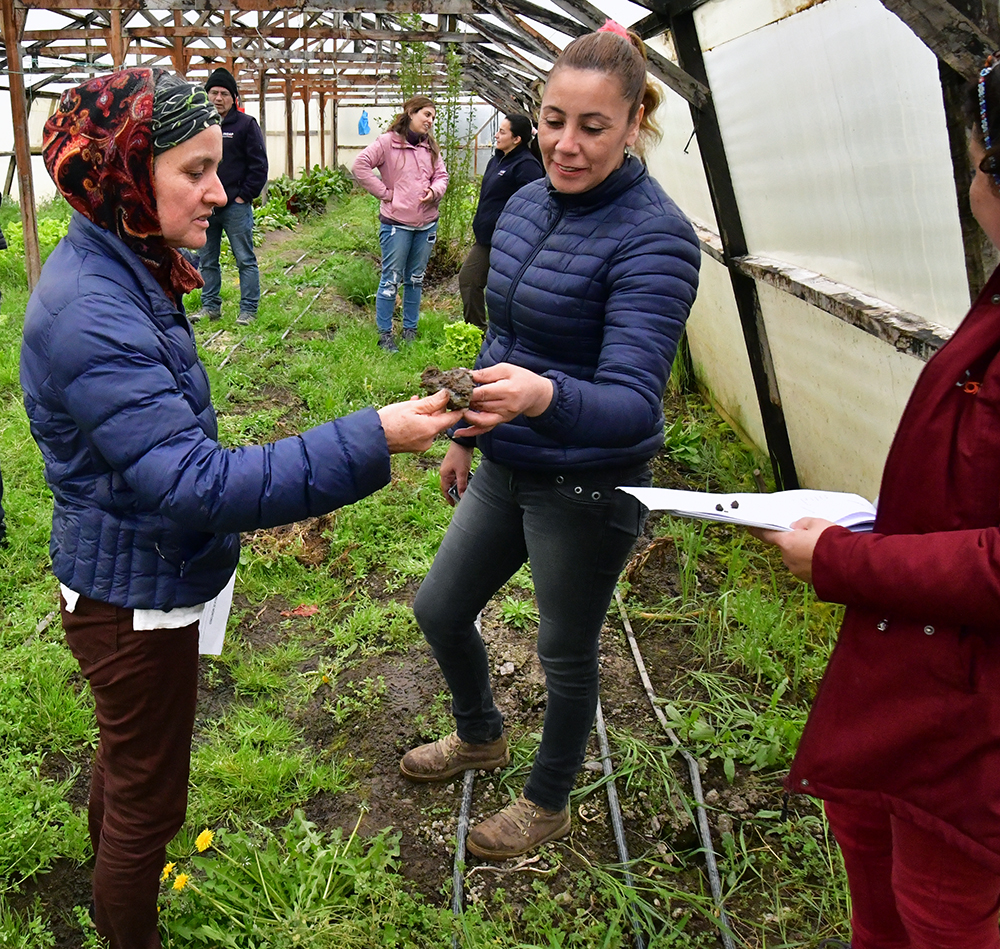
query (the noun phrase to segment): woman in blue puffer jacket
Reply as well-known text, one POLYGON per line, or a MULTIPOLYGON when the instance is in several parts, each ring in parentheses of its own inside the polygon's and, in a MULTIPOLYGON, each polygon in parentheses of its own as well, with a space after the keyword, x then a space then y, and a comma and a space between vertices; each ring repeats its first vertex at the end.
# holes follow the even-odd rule
POLYGON ((445 780, 467 768, 494 769, 509 762, 502 715, 492 700, 488 658, 475 622, 478 612, 527 559, 531 567, 539 611, 538 654, 545 672, 548 698, 541 743, 521 798, 470 830, 467 846, 474 855, 495 860, 516 856, 570 832, 568 799, 585 752, 598 700, 598 637, 617 579, 648 512, 615 486, 650 483, 649 461, 663 442, 662 400, 672 361, 696 291, 701 251, 689 222, 627 149, 647 137, 659 95, 647 79, 641 40, 612 23, 603 30, 572 42, 554 64, 543 95, 538 138, 548 178, 525 186, 508 203, 494 232, 487 296, 490 324, 477 364, 469 427, 457 430, 441 469, 442 488, 462 497, 437 557, 415 600, 415 614, 451 689, 457 730, 447 737, 409 751, 399 765, 404 776, 416 781, 445 780), (469 481, 474 445, 483 453, 474 481, 469 481))
POLYGON ((62 594, 62 619, 68 643, 92 689, 99 732, 89 805, 89 829, 94 852, 93 894, 95 927, 113 949, 159 949, 156 896, 166 845, 184 822, 198 671, 199 625, 206 605, 227 585, 239 560, 239 533, 323 513, 366 496, 390 481, 390 453, 423 449, 460 414, 442 412, 448 394, 355 413, 265 446, 226 449, 219 445, 208 383, 182 303, 183 294, 201 285, 201 277, 178 248, 203 246, 212 209, 227 202, 217 172, 223 149, 219 116, 202 89, 159 69, 129 69, 94 79, 65 93, 56 114, 46 123, 43 156, 57 187, 75 209, 67 236, 50 256, 27 307, 21 361, 24 402, 55 501, 50 551, 62 594))

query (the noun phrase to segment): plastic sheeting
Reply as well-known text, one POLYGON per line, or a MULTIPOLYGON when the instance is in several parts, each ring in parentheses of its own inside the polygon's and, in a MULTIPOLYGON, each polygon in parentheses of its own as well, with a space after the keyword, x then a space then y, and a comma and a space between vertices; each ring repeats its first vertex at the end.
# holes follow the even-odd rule
MULTIPOLYGON (((704 55, 750 251, 804 266, 943 325, 955 326, 968 307, 969 299, 952 170, 936 58, 907 27, 876 0, 831 0, 720 44, 704 55)), ((715 3, 717 10, 741 5, 742 0, 715 3)))

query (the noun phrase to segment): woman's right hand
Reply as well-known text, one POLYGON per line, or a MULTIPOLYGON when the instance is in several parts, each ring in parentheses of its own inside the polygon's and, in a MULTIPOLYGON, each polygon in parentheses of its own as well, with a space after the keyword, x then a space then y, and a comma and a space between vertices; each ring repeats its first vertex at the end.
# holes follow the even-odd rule
POLYGON ((436 436, 458 422, 462 416, 462 411, 443 411, 450 397, 446 389, 421 399, 414 397, 409 401, 387 405, 378 411, 390 453, 413 452, 424 452, 431 446, 436 436))
POLYGON ((440 467, 441 490, 447 501, 454 507, 456 501, 448 492, 454 486, 459 498, 463 495, 468 485, 472 459, 474 449, 452 442, 440 467))

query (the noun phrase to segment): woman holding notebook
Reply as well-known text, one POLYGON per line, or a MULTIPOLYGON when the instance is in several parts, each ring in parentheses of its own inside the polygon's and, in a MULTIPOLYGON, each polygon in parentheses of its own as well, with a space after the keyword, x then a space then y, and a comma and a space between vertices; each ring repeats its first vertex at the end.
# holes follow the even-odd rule
MULTIPOLYGON (((755 531, 759 537, 780 547, 786 565, 798 577, 813 584, 820 598, 848 606, 842 628, 787 782, 787 790, 821 797, 846 863, 852 896, 852 949, 997 949, 1000 900, 1000 399, 1000 273, 995 271, 953 337, 925 367, 905 410, 886 463, 874 532, 860 535, 815 518, 802 519, 791 532, 755 531)), ((1000 72, 991 56, 969 96, 971 126, 969 154, 976 173, 969 192, 973 213, 992 243, 1000 247, 1000 72)))

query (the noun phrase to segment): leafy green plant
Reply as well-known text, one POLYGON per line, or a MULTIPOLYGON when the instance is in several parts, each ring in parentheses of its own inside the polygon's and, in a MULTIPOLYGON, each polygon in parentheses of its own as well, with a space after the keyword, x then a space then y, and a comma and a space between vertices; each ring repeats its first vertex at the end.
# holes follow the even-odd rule
POLYGON ((533 601, 525 599, 516 599, 508 596, 500 604, 501 618, 506 625, 516 628, 521 629, 537 626, 538 620, 538 612, 533 601))
POLYGON ((367 677, 359 683, 352 683, 342 690, 335 700, 326 702, 323 707, 329 712, 338 726, 351 718, 367 718, 378 708, 386 689, 384 677, 380 675, 374 678, 367 677))
POLYGON ((481 348, 483 337, 483 332, 479 327, 463 322, 448 323, 444 330, 445 341, 438 349, 439 360, 443 368, 453 368, 459 366, 469 367, 473 366, 481 348))
POLYGON ((164 890, 160 920, 167 932, 167 947, 211 946, 215 949, 290 949, 298 945, 315 949, 348 949, 352 947, 429 945, 425 938, 441 926, 441 912, 419 904, 405 892, 398 875, 398 836, 384 831, 363 840, 357 834, 361 818, 346 841, 339 827, 325 836, 297 809, 291 821, 277 834, 220 831, 208 839, 212 854, 194 855, 187 861, 175 861, 163 869, 164 890))

